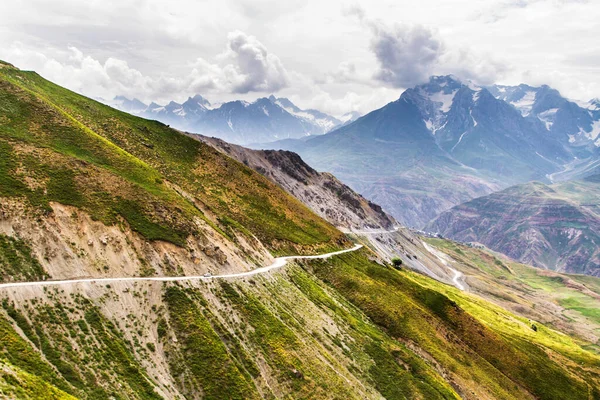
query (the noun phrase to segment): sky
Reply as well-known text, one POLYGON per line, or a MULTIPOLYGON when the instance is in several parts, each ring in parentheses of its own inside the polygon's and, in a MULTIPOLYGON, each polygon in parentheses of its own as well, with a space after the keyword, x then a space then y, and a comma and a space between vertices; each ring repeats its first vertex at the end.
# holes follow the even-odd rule
POLYGON ((492 83, 550 85, 569 98, 586 101, 600 95, 600 41, 600 1, 590 0, 377 0, 364 1, 322 0, 161 0, 14 0, 0 2, 0 58, 22 69, 35 70, 46 78, 87 96, 109 100, 118 94, 163 104, 171 100, 181 102, 199 93, 214 104, 235 99, 251 100, 271 94, 289 98, 302 108, 314 108, 339 116, 349 111, 368 112, 398 98, 404 89, 427 81, 429 76, 450 74, 483 85, 492 83))

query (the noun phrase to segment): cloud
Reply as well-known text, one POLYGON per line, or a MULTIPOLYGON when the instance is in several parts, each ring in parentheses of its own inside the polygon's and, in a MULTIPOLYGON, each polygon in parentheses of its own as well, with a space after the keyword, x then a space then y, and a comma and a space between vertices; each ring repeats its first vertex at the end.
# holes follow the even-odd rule
POLYGON ((229 60, 232 62, 224 66, 224 70, 231 84, 231 88, 234 93, 247 93, 252 91, 265 92, 275 92, 285 87, 289 84, 288 74, 280 60, 276 55, 269 53, 265 46, 253 36, 250 36, 240 31, 235 31, 228 34, 228 50, 221 56, 225 60, 229 60))
POLYGON ((443 39, 438 31, 424 25, 399 23, 387 24, 381 20, 369 18, 361 7, 353 6, 343 10, 343 15, 356 17, 371 33, 370 49, 376 60, 377 66, 372 76, 376 81, 395 88, 407 88, 427 81, 431 75, 454 74, 462 78, 469 79, 479 83, 490 83, 506 72, 509 68, 502 63, 486 55, 479 55, 463 48, 451 48, 443 39))
POLYGON ((290 81, 289 74, 278 57, 272 53, 255 37, 235 30, 227 35, 227 45, 225 50, 215 57, 214 61, 210 62, 203 58, 198 58, 193 64, 193 69, 191 75, 190 89, 196 92, 210 89, 228 93, 245 94, 252 92, 276 92, 288 86, 290 81))
POLYGON ((10 60, 18 67, 35 70, 45 77, 70 89, 92 97, 110 99, 116 95, 122 95, 154 101, 165 101, 191 94, 211 92, 219 93, 242 94, 253 92, 276 92, 289 85, 288 73, 277 56, 269 52, 265 46, 253 36, 247 35, 239 30, 227 34, 227 45, 224 51, 217 55, 212 63, 200 57, 190 65, 190 70, 184 74, 166 77, 163 73, 156 76, 145 75, 120 58, 109 57, 104 62, 85 54, 75 46, 68 46, 66 50, 56 49, 47 49, 43 52, 17 42, 8 48, 0 49, 0 58, 10 60), (52 58, 45 54, 53 54, 52 58))
POLYGON ((437 65, 444 51, 444 46, 437 33, 423 26, 417 25, 413 26, 397 24, 391 27, 383 26, 372 21, 370 24, 373 35, 371 48, 377 59, 380 68, 375 72, 374 78, 393 87, 408 87, 427 80, 437 65))

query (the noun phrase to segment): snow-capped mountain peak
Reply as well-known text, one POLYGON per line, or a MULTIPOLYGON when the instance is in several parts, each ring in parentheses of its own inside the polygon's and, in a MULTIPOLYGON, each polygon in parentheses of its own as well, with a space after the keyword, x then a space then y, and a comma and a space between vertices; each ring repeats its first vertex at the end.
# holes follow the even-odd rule
POLYGON ((154 102, 147 106, 139 101, 130 100, 123 96, 117 96, 112 105, 124 111, 154 119, 183 130, 216 136, 235 143, 246 144, 257 142, 267 142, 285 138, 293 138, 324 134, 343 122, 317 110, 302 110, 286 98, 277 98, 273 95, 267 97, 260 98, 253 102, 241 100, 230 101, 222 104, 212 104, 198 93, 181 104, 173 101, 164 106, 158 104, 154 102), (131 106, 135 102, 136 106, 131 106))

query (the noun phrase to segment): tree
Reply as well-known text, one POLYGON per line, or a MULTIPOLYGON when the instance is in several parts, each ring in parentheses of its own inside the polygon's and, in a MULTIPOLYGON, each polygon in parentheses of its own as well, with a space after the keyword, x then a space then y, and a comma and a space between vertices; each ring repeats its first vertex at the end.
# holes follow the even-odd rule
POLYGON ((402 259, 401 259, 398 257, 393 257, 391 261, 394 268, 397 269, 401 269, 401 267, 403 263, 402 259))

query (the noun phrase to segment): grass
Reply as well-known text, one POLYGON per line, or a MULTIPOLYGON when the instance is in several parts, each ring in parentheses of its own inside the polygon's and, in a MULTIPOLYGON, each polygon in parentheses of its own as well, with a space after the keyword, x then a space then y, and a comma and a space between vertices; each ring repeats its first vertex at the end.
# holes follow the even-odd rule
POLYGON ((598 371, 592 372, 581 371, 577 366, 578 362, 598 368, 600 358, 580 348, 572 339, 541 326, 534 332, 527 321, 482 300, 478 300, 442 284, 408 271, 400 272, 374 264, 359 252, 336 257, 328 264, 317 261, 306 262, 318 276, 338 290, 392 336, 401 340, 417 343, 447 369, 455 379, 470 387, 498 398, 523 398, 525 392, 540 398, 578 398, 587 399, 591 392, 595 397, 600 395, 594 387, 599 378, 598 371), (549 351, 553 354, 552 358, 547 355, 549 351))
POLYGON ((45 399, 52 400, 75 400, 76 398, 50 384, 36 376, 26 372, 10 364, 0 360, 0 397, 7 398, 15 398, 27 400, 45 399))
POLYGON ((176 336, 182 347, 180 357, 172 360, 171 369, 175 376, 186 382, 187 390, 190 394, 202 392, 205 398, 214 399, 242 399, 259 398, 251 379, 242 372, 235 359, 231 357, 220 338, 194 301, 190 299, 183 290, 177 287, 172 286, 167 288, 164 297, 166 303, 168 307, 171 325, 176 336))
POLYGON ((462 270, 484 298, 491 300, 503 307, 511 309, 523 316, 549 322, 555 328, 567 332, 577 338, 583 347, 592 348, 588 342, 600 328, 600 316, 597 311, 600 307, 600 279, 589 276, 569 274, 561 274, 536 268, 518 263, 505 258, 501 260, 488 251, 470 247, 446 240, 436 239, 427 239, 428 242, 445 252, 455 261, 454 265, 462 270), (557 317, 556 309, 563 311, 557 317))
POLYGON ((392 339, 369 321, 367 317, 354 307, 344 298, 330 291, 321 283, 310 274, 300 269, 293 269, 289 274, 292 281, 310 301, 329 312, 342 324, 349 327, 349 333, 352 338, 349 342, 352 349, 352 355, 364 354, 368 357, 362 361, 365 370, 379 392, 387 399, 397 399, 410 398, 418 393, 428 399, 443 398, 455 398, 455 394, 423 360, 406 347, 392 339))
POLYGON ((49 276, 40 264, 38 260, 32 255, 32 251, 28 244, 22 240, 0 234, 0 282, 29 280, 34 281, 39 281, 48 278, 49 276))
POLYGON ((193 219, 203 219, 218 231, 233 230, 233 235, 255 236, 277 254, 322 251, 340 247, 346 243, 343 235, 277 186, 257 173, 206 145, 155 121, 149 121, 118 111, 53 84, 34 73, 2 68, 0 72, 0 150, 8 156, 7 161, 0 164, 3 183, 0 195, 27 197, 32 204, 46 206, 52 201, 76 205, 107 224, 115 223, 118 216, 128 221, 138 233, 150 240, 167 240, 183 247, 186 238, 196 230, 193 219), (24 176, 34 176, 41 193, 34 190, 24 176), (26 175, 22 173, 27 156, 30 160, 26 175), (49 180, 47 170, 52 173, 54 181, 49 180), (46 190, 48 185, 59 190, 46 190), (218 221, 227 221, 227 227, 218 221))

